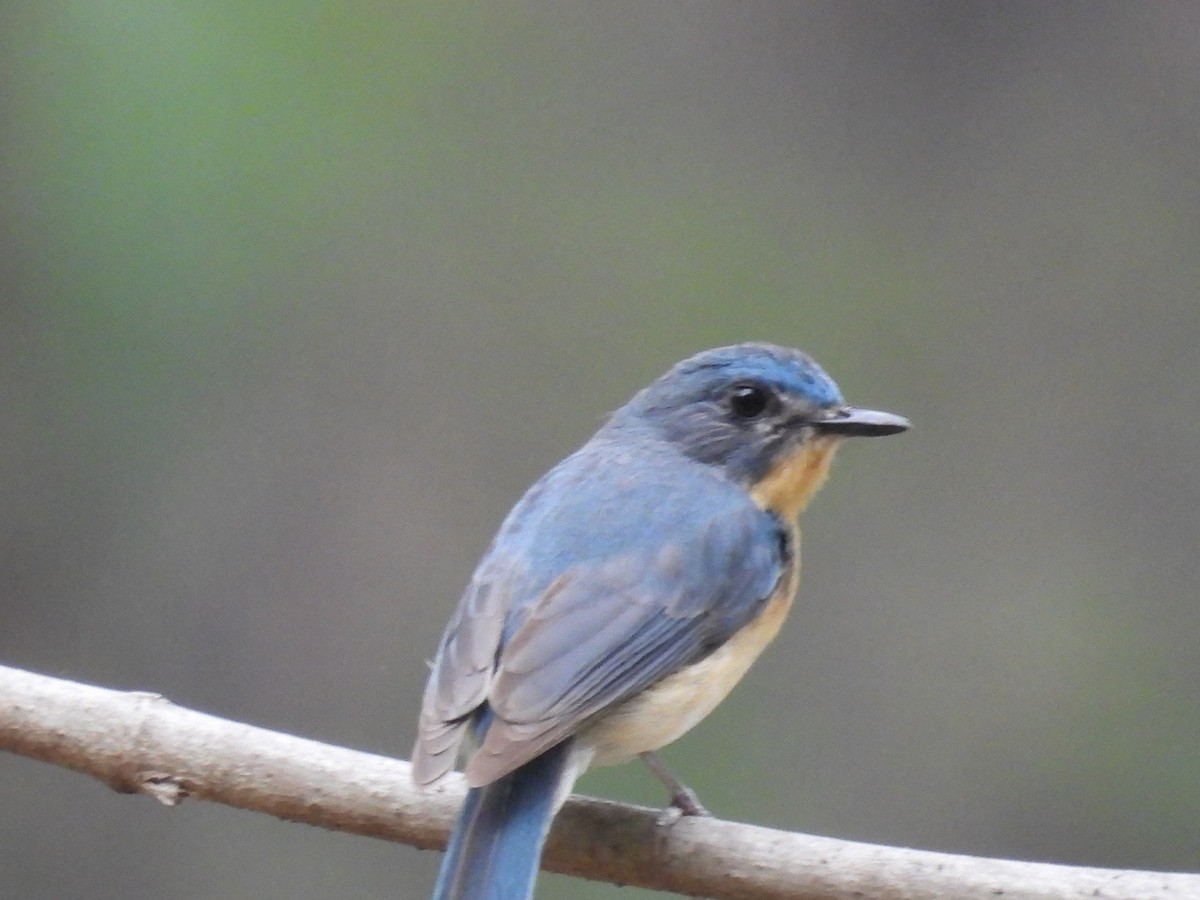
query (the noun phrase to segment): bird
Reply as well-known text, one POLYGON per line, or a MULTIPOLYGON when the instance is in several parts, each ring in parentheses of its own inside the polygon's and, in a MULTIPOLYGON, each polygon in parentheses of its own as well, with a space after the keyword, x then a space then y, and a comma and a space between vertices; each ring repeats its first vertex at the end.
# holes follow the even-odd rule
POLYGON ((765 343, 745 343, 703 351, 678 363, 613 413, 590 440, 535 482, 504 519, 444 630, 426 685, 411 764, 412 780, 427 789, 450 773, 465 750, 468 791, 442 862, 433 900, 525 900, 532 897, 542 850, 552 819, 584 769, 642 758, 672 793, 663 825, 682 815, 707 815, 697 797, 658 758, 655 752, 680 737, 717 707, 779 631, 797 592, 800 565, 799 515, 826 479, 837 448, 846 437, 895 435, 910 428, 909 420, 891 413, 847 406, 834 380, 805 352, 765 343))

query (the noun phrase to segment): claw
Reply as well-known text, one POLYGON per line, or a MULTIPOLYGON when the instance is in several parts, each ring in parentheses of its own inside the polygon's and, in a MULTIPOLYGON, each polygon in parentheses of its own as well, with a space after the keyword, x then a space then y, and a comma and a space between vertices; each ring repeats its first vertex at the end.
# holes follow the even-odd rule
POLYGON ((665 808, 656 820, 656 824, 661 828, 668 828, 685 816, 711 817, 713 815, 700 802, 697 794, 672 773, 653 752, 646 752, 639 754, 651 772, 671 791, 671 805, 665 808))
POLYGON ((681 816, 712 817, 712 813, 701 804, 697 795, 694 791, 681 784, 678 790, 672 794, 670 808, 679 810, 681 816))

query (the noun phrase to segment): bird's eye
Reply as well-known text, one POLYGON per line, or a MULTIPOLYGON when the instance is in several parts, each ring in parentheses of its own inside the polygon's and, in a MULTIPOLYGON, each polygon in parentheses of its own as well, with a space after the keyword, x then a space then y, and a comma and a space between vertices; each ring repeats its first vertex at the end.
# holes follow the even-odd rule
POLYGON ((757 418, 767 411, 774 405, 776 398, 770 390, 759 385, 751 384, 736 385, 729 394, 729 402, 731 411, 740 418, 749 419, 757 418))

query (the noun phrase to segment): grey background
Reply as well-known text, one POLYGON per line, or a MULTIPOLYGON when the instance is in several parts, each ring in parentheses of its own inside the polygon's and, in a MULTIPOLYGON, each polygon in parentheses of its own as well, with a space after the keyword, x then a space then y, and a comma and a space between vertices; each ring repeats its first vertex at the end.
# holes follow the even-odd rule
MULTIPOLYGON (((428 654, 492 530, 530 481, 589 436, 604 415, 677 359, 704 347, 755 338, 804 347, 826 365, 852 401, 910 415, 910 436, 850 446, 807 516, 803 599, 779 640, 722 708, 666 754, 719 815, 793 830, 948 851, 1121 867, 1200 869, 1200 392, 1196 391, 1200 329, 1200 9, 1191 4, 916 2, 893 3, 109 4, 17 1, 0 7, 0 662, 109 686, 158 691, 186 706, 359 748, 407 757, 428 654)), ((0 757, 0 897, 36 898, 423 897, 431 886, 438 856, 192 802, 172 811, 43 764, 0 757)), ((638 767, 588 774, 582 791, 654 804, 662 793, 638 767)), ((637 897, 639 892, 545 877, 542 897, 637 897)))

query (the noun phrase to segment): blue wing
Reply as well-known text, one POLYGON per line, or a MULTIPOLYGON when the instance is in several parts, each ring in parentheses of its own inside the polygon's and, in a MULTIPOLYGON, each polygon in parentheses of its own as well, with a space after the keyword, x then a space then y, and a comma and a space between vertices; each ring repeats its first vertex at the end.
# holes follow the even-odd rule
POLYGON ((773 515, 756 507, 745 492, 707 468, 656 448, 620 448, 596 440, 546 475, 512 512, 483 561, 446 632, 427 690, 414 764, 417 781, 432 781, 450 768, 467 726, 485 702, 490 709, 482 746, 467 769, 471 783, 486 783, 507 773, 573 733, 596 714, 710 653, 755 616, 770 596, 788 564, 787 527, 773 515))

